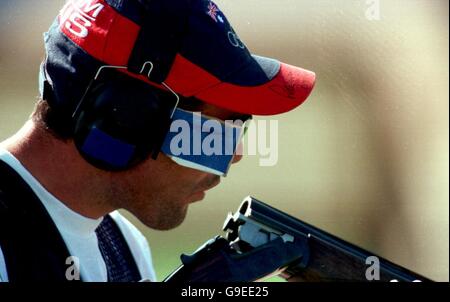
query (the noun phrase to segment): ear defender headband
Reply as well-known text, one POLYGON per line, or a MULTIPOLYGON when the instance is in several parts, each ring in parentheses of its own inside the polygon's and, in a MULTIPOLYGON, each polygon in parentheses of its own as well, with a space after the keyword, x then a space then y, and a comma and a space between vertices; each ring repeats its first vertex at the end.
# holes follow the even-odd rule
POLYGON ((170 126, 171 118, 180 98, 173 91, 165 92, 137 79, 126 75, 118 70, 127 67, 103 66, 98 71, 79 103, 72 117, 74 142, 80 154, 91 164, 101 169, 115 171, 126 170, 138 164, 150 156, 155 159, 160 151, 162 144, 170 126))
MULTIPOLYGON (((129 169, 139 164, 150 156, 155 160, 161 151, 176 163, 182 166, 221 176, 226 176, 234 157, 236 149, 243 135, 247 123, 235 124, 221 121, 201 114, 177 108, 181 98, 163 82, 162 85, 166 87, 167 92, 118 71, 127 68, 118 66, 102 66, 90 83, 72 115, 72 132, 75 145, 78 151, 87 162, 100 169, 111 171, 121 171, 129 169)), ((50 86, 44 77, 43 95, 49 97, 50 86)), ((145 68, 149 62, 143 65, 142 72, 145 68)))
MULTIPOLYGON (((155 160, 161 151, 178 165, 221 176, 226 176, 234 157, 236 149, 250 120, 241 124, 229 123, 194 112, 177 108, 181 98, 165 83, 161 83, 167 90, 157 88, 119 71, 128 67, 106 65, 99 68, 94 78, 88 86, 72 115, 72 132, 75 145, 78 151, 85 160, 97 168, 110 171, 121 171, 129 169, 139 164, 150 156, 155 160)), ((45 71, 41 68, 42 87, 40 87, 44 100, 52 99, 52 89, 46 78, 45 71)), ((153 65, 148 61, 142 68, 141 75, 147 65, 150 64, 150 75, 153 65)))
POLYGON ((196 113, 187 111, 177 108, 180 99, 178 95, 165 85, 169 91, 163 91, 117 70, 126 67, 103 66, 99 70, 80 101, 72 117, 74 142, 80 154, 91 164, 101 169, 115 171, 127 170, 145 160, 150 156, 155 160, 161 151, 179 165, 222 176, 226 175, 233 159, 236 149, 243 134, 243 125, 236 125, 227 123, 196 113))

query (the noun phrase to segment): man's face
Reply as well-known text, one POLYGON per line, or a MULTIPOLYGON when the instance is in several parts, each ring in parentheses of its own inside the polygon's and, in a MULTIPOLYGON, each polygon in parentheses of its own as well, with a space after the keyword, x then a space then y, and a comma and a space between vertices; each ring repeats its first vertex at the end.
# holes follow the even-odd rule
MULTIPOLYGON (((173 229, 182 223, 186 215, 189 204, 203 199, 208 190, 219 184, 220 180, 219 176, 178 165, 161 152, 156 161, 150 158, 129 171, 111 174, 111 190, 110 199, 115 207, 124 208, 131 212, 143 223, 149 227, 161 230, 173 229)), ((204 104, 200 110, 203 114, 223 120, 234 120, 242 117, 229 111, 210 105, 204 104)), ((233 163, 239 162, 243 155, 235 155, 233 163)))

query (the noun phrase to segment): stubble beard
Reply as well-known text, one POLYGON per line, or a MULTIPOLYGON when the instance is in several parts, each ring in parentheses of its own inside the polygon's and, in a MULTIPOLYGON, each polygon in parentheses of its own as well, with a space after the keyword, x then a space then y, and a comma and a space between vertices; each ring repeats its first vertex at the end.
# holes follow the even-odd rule
POLYGON ((187 213, 188 205, 181 202, 174 197, 158 194, 149 194, 139 193, 132 190, 128 190, 125 192, 117 187, 115 187, 113 192, 115 207, 125 209, 131 213, 143 224, 150 228, 163 231, 173 229, 179 226, 185 220, 187 213))

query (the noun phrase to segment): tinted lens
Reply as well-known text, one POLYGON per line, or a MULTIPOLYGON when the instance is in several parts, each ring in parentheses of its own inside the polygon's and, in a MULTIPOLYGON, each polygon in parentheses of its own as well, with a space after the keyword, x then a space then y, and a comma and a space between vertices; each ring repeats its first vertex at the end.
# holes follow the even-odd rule
POLYGON ((234 156, 235 151, 242 136, 243 132, 242 122, 234 124, 207 117, 198 113, 177 109, 174 114, 171 126, 163 144, 162 151, 180 165, 223 176, 227 173, 234 156))

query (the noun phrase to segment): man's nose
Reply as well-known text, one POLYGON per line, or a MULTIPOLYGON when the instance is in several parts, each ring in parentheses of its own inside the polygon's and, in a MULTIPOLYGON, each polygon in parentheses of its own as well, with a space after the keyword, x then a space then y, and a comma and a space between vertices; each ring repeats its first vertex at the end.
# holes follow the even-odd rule
POLYGON ((232 162, 232 164, 238 163, 241 160, 243 156, 243 145, 242 143, 243 142, 239 143, 236 149, 232 162))

